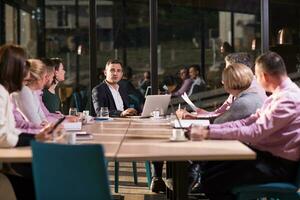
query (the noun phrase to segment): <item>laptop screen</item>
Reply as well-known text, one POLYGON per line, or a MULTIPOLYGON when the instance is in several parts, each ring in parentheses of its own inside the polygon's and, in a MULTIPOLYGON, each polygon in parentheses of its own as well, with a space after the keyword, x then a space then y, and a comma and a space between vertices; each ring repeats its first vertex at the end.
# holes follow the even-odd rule
POLYGON ((170 103, 171 95, 147 95, 146 98, 145 102, 141 116, 142 117, 150 117, 152 112, 157 110, 160 111, 160 115, 165 115, 167 111, 169 103, 170 103))

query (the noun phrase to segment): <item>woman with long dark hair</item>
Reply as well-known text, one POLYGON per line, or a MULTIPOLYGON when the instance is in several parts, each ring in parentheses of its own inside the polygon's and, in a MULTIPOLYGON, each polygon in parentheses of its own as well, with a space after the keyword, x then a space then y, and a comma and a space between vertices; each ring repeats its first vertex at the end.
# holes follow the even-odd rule
MULTIPOLYGON (((30 141, 35 139, 42 141, 50 139, 50 135, 48 133, 51 127, 49 126, 37 134, 21 133, 15 126, 15 121, 12 108, 12 104, 10 100, 10 94, 21 89, 23 85, 23 80, 26 75, 26 58, 27 56, 25 50, 19 46, 15 45, 4 45, 0 47, 0 148, 9 148, 19 146, 26 146, 30 144, 30 141)), ((33 184, 32 178, 26 178, 21 176, 7 175, 13 187, 16 194, 17 199, 34 199, 34 195, 33 184)))

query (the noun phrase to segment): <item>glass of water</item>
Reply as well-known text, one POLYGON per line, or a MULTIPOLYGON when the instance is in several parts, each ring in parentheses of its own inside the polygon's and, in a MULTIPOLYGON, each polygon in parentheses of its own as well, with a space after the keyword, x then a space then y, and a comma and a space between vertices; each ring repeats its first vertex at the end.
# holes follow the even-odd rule
POLYGON ((100 110, 100 116, 99 117, 105 118, 109 118, 109 111, 108 107, 101 107, 100 110))
POLYGON ((77 114, 77 108, 71 107, 69 110, 69 115, 73 116, 77 116, 78 112, 77 114))

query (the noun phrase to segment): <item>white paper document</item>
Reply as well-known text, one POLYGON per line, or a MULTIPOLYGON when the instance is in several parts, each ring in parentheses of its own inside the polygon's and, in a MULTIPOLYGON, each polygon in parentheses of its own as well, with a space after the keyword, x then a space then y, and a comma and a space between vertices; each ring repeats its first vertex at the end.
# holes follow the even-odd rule
POLYGON ((82 126, 82 122, 64 122, 63 125, 66 131, 74 131, 81 130, 82 126))
POLYGON ((193 110, 194 111, 196 112, 197 110, 197 108, 192 101, 191 101, 186 93, 182 94, 181 96, 184 100, 193 110))
MULTIPOLYGON (((180 121, 182 128, 187 128, 193 124, 196 125, 206 126, 210 125, 210 124, 209 120, 204 119, 202 120, 203 119, 199 120, 183 120, 185 119, 181 120, 180 121)), ((174 127, 177 128, 181 128, 179 124, 178 120, 174 120, 172 124, 174 124, 174 127)))

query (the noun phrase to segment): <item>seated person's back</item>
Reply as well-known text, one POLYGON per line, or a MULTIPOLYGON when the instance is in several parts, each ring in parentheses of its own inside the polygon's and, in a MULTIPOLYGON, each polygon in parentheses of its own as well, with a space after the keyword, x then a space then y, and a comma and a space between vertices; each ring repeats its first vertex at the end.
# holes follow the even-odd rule
POLYGON ((235 63, 226 67, 223 72, 222 77, 224 84, 224 89, 233 96, 233 102, 229 109, 215 119, 214 123, 218 124, 230 121, 233 121, 245 118, 256 112, 256 110, 262 106, 263 101, 257 91, 250 87, 254 77, 253 73, 250 68, 242 64, 235 63))

